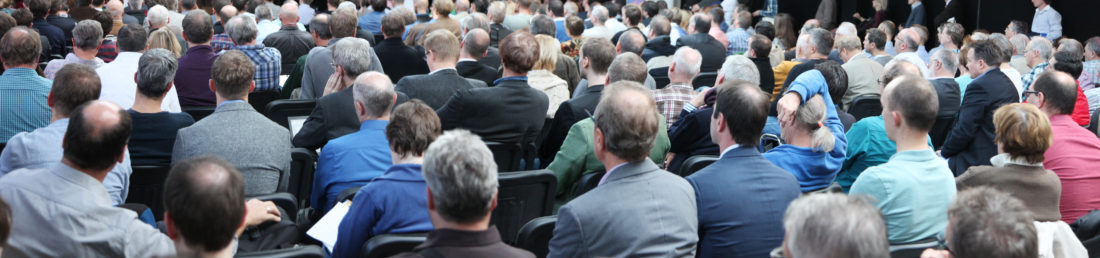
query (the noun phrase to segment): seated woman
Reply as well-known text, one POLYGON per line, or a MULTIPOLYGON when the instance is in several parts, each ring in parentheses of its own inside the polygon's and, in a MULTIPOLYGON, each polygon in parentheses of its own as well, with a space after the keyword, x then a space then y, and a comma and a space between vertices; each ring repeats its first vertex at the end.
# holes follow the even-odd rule
POLYGON ((825 77, 817 70, 811 70, 797 77, 791 85, 791 89, 784 97, 798 98, 802 102, 788 122, 781 117, 782 131, 781 136, 786 144, 773 149, 762 155, 769 161, 793 174, 798 179, 802 192, 808 192, 825 188, 833 182, 845 158, 847 144, 842 123, 837 114, 835 105, 830 97, 825 77))
POLYGON ((528 83, 531 87, 539 90, 543 92, 548 96, 549 104, 547 111, 547 117, 552 118, 556 113, 558 108, 562 102, 569 100, 570 94, 568 87, 568 83, 553 73, 555 69, 557 57, 561 54, 559 49, 557 40, 550 36, 544 35, 536 35, 535 38, 539 46, 539 56, 531 71, 528 72, 528 83))
POLYGON ((395 233, 428 232, 434 229, 427 211, 426 183, 421 173, 422 154, 441 133, 441 123, 434 110, 419 100, 414 99, 396 107, 388 124, 385 133, 388 140, 394 165, 385 172, 360 189, 352 201, 351 207, 339 226, 337 242, 332 253, 332 257, 357 257, 362 249, 362 245, 372 237, 380 234, 395 233))

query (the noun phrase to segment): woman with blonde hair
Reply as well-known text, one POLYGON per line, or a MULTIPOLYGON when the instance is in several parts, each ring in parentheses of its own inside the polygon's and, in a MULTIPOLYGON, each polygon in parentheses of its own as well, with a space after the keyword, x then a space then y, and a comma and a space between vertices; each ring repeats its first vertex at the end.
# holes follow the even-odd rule
POLYGON ((544 92, 549 99, 549 106, 547 110, 547 117, 553 118, 560 104, 569 99, 569 91, 567 82, 554 74, 553 73, 558 55, 561 54, 560 45, 556 38, 546 35, 536 35, 535 38, 538 44, 539 50, 539 54, 538 59, 532 69, 527 73, 528 83, 531 87, 544 92))
POLYGON ((179 43, 173 33, 167 30, 167 27, 155 30, 149 35, 147 43, 147 50, 150 49, 160 48, 168 50, 174 54, 177 59, 181 56, 181 47, 179 43))

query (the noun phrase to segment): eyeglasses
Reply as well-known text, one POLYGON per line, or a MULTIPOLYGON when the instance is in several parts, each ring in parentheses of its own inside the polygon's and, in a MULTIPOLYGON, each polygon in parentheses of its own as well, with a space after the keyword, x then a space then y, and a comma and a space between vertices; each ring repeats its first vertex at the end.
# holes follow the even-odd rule
POLYGON ((1027 100, 1027 98, 1031 95, 1036 95, 1040 93, 1036 91, 1024 91, 1022 94, 1022 96, 1023 100, 1027 100))

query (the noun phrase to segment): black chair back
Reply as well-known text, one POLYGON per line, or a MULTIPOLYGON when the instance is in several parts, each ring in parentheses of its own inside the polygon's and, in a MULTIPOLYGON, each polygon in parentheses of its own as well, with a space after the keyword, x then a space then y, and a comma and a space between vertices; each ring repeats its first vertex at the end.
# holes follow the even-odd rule
POLYGON ((601 178, 604 176, 605 172, 594 172, 588 173, 582 175, 575 184, 571 192, 571 197, 576 198, 593 189, 597 186, 601 178))
POLYGON ((499 182, 498 203, 497 208, 493 210, 490 223, 496 226, 505 241, 513 241, 521 227, 532 219, 552 214, 557 181, 556 176, 550 170, 534 170, 532 171, 524 171, 504 173, 500 173, 498 177, 499 182))
POLYGON ((264 113, 268 118, 286 128, 290 129, 290 118, 299 118, 303 120, 308 117, 316 105, 316 100, 312 99, 293 99, 295 100, 278 99, 267 104, 264 113))
POLYGON ((416 233, 414 234, 384 234, 375 236, 368 240, 363 246, 360 257, 363 258, 379 258, 390 257, 405 252, 409 252, 426 240, 426 233, 416 233))
POLYGON ((320 246, 312 245, 301 245, 296 247, 272 250, 252 252, 242 253, 238 253, 233 257, 242 258, 252 258, 250 257, 263 258, 321 258, 325 257, 324 251, 320 246))
POLYGON ((181 106, 182 111, 187 113, 192 116, 195 121, 198 121, 213 113, 216 107, 214 106, 181 106))
POLYGON ((702 87, 707 86, 713 87, 717 77, 717 72, 701 72, 693 79, 692 84, 695 89, 702 87))
POLYGON ((660 67, 658 68, 650 69, 648 72, 655 82, 655 89, 661 89, 667 86, 670 82, 668 71, 668 67, 660 67))
POLYGON ((514 143, 508 143, 492 142, 486 141, 485 143, 489 148, 493 155, 495 161, 498 167, 498 172, 508 172, 521 170, 521 162, 524 158, 523 152, 523 148, 520 144, 514 143))
POLYGON ((336 197, 335 202, 333 203, 338 203, 353 199, 356 195, 358 191, 363 187, 361 186, 357 187, 350 187, 341 191, 336 197))
POLYGON ((556 216, 547 216, 533 219, 522 227, 519 232, 515 241, 515 247, 523 249, 534 253, 536 257, 542 258, 547 256, 549 242, 553 235, 553 231, 557 220, 556 216))
POLYGON ((937 117, 932 129, 929 133, 932 142, 935 150, 939 150, 944 143, 948 134, 953 127, 953 124, 955 120, 955 116, 943 116, 941 117, 937 117))
POLYGON ((696 155, 686 159, 683 163, 679 170, 679 176, 686 177, 702 169, 718 160, 718 156, 710 155, 696 155))
POLYGON ((873 116, 880 115, 882 111, 882 106, 878 96, 862 96, 856 98, 852 103, 848 110, 848 111, 857 121, 867 117, 873 116))
POLYGON ((133 165, 130 177, 130 184, 127 196, 126 203, 139 203, 148 206, 153 213, 157 221, 163 220, 164 209, 163 202, 163 191, 165 180, 172 166, 165 164, 160 165, 133 165))
POLYGON ((1094 111, 1090 119, 1089 131, 1093 132, 1098 135, 1099 138, 1100 136, 1100 124, 1100 114, 1100 110, 1096 111, 1094 111))
POLYGON ((258 112, 264 112, 268 104, 280 98, 279 92, 276 90, 267 90, 265 91, 254 91, 248 94, 248 101, 251 106, 258 112))
POLYGON ((760 144, 758 150, 762 153, 766 152, 779 146, 783 144, 782 139, 778 136, 774 134, 763 134, 761 137, 760 144))
POLYGON ((309 206, 308 200, 310 199, 317 155, 314 151, 303 148, 294 148, 291 153, 292 160, 287 184, 281 184, 287 186, 283 191, 293 194, 299 200, 300 208, 304 208, 309 206))

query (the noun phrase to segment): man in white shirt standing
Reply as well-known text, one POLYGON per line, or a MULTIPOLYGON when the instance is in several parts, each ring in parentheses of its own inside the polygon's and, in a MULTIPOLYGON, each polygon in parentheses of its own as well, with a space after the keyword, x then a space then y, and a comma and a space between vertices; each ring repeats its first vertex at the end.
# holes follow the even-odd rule
MULTIPOLYGON (((134 79, 137 71, 139 60, 146 46, 147 34, 144 29, 136 25, 127 25, 119 30, 117 42, 118 56, 111 62, 95 70, 100 78, 105 78, 102 82, 102 90, 99 99, 111 101, 118 105, 124 110, 129 109, 134 103, 137 87, 134 79)), ((178 113, 182 111, 175 88, 170 88, 161 106, 162 110, 178 113)))
POLYGON ((1049 40, 1054 41, 1062 36, 1062 18, 1059 12, 1058 12, 1049 5, 1050 0, 1031 0, 1036 9, 1032 22, 1031 31, 1049 40))

